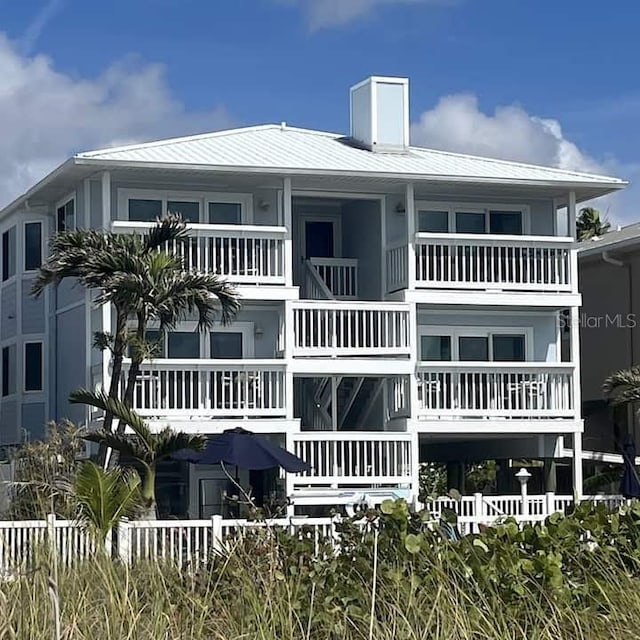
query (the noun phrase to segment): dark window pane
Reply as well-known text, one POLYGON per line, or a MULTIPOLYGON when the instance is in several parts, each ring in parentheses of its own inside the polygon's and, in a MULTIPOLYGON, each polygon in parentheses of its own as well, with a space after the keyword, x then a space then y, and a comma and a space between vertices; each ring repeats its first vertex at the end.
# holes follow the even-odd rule
POLYGON ((522 235, 522 215, 520 211, 490 211, 490 233, 495 234, 518 235, 522 235))
POLYGON ((13 227, 2 234, 2 279, 3 281, 15 275, 16 269, 16 228, 13 227))
POLYGON ((169 214, 180 215, 185 222, 196 224, 200 222, 200 206, 198 202, 168 201, 167 206, 167 213, 169 214))
POLYGON ((488 344, 488 337, 465 336, 459 338, 459 361, 489 361, 488 344))
POLYGON ((525 361, 525 336, 521 335, 495 335, 492 337, 493 345, 493 361, 520 362, 525 361))
POLYGON ((167 342, 167 357, 178 359, 183 358, 187 359, 192 358, 199 358, 200 354, 200 334, 196 332, 169 332, 167 342))
POLYGON ((485 233, 485 214, 482 212, 456 212, 456 233, 471 233, 478 234, 485 233))
POLYGON ((211 348, 211 358, 216 359, 241 359, 243 355, 243 337, 242 333, 230 332, 213 332, 210 334, 211 348))
POLYGON ((443 233, 448 233, 449 229, 449 215, 447 211, 418 211, 418 232, 443 233))
POLYGON ((424 361, 451 361, 451 340, 450 336, 425 336, 427 335, 421 337, 421 359, 424 361))
POLYGON ((162 217, 162 200, 140 199, 129 199, 129 220, 133 221, 148 222, 153 222, 162 217))
POLYGON ((41 245, 41 223, 27 223, 25 226, 25 271, 34 270, 39 268, 41 264, 41 256, 42 252, 41 245))
POLYGON ((209 224, 241 224, 241 203, 210 202, 208 206, 209 224))
POLYGON ((5 396, 15 393, 16 357, 15 359, 16 349, 15 345, 2 348, 2 395, 5 396))
POLYGON ((75 230, 75 202, 73 199, 58 208, 56 213, 57 223, 57 231, 60 232, 75 230))
POLYGON ((42 343, 25 343, 25 391, 37 391, 42 390, 43 383, 42 378, 42 343))

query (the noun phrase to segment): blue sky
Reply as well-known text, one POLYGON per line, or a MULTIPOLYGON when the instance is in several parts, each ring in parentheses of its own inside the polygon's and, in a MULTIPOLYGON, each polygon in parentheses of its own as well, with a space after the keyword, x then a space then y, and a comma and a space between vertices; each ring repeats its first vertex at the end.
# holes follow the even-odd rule
MULTIPOLYGON (((348 86, 370 74, 391 74, 411 77, 412 139, 421 144, 574 168, 640 177, 640 87, 637 82, 639 3, 605 4, 591 0, 243 0, 116 0, 105 2, 72 0, 0 0, 0 165, 0 201, 8 199, 74 151, 109 144, 232 126, 285 120, 291 124, 344 132, 348 126, 348 86)), ((602 204, 617 222, 640 220, 640 197, 633 188, 624 197, 602 204)))

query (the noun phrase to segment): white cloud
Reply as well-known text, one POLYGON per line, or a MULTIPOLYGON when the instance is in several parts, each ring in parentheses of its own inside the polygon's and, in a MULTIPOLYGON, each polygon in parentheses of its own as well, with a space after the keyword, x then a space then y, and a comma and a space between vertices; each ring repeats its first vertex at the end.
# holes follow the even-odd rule
POLYGON ((134 59, 127 59, 115 64, 95 78, 76 78, 57 71, 49 58, 41 55, 30 57, 20 54, 17 45, 0 32, 0 207, 14 198, 69 156, 77 151, 154 138, 214 130, 236 124, 223 106, 213 107, 209 112, 190 112, 172 94, 167 84, 163 66, 134 59))
POLYGON ((304 11, 309 28, 314 31, 326 28, 343 26, 369 14, 382 6, 416 4, 452 4, 458 0, 283 0, 286 2, 300 6, 304 11))
POLYGON ((564 137, 560 123, 556 120, 533 116, 517 105, 498 106, 492 114, 487 115, 480 110, 477 97, 471 94, 456 94, 441 98, 433 109, 423 112, 418 121, 412 128, 413 143, 434 148, 545 165, 551 165, 566 169, 598 172, 600 168, 597 162, 564 137))
MULTIPOLYGON (((433 109, 423 112, 412 127, 412 142, 419 145, 439 149, 557 167, 565 169, 625 177, 638 174, 640 168, 623 165, 612 158, 599 162, 565 137, 559 120, 531 115, 519 105, 498 106, 491 114, 484 113, 479 106, 478 98, 472 94, 456 94, 442 97, 433 109)), ((596 200, 593 204, 608 214, 610 219, 617 224, 625 224, 640 219, 640 196, 629 187, 624 193, 596 200)))

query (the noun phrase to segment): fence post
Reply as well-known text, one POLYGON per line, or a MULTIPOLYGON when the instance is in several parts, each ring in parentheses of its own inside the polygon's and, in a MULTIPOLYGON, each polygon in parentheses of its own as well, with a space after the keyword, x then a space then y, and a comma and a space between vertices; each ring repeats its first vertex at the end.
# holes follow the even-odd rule
POLYGON ((212 548, 216 551, 220 551, 222 548, 223 535, 222 526, 222 515, 213 515, 211 518, 211 522, 212 548))
POLYGON ((52 513, 47 515, 46 522, 47 520, 47 532, 49 544, 50 551, 55 554, 56 552, 55 526, 56 517, 54 513, 52 513))
POLYGON ((129 564, 131 560, 131 540, 132 530, 131 525, 127 519, 123 518, 118 524, 117 529, 117 548, 119 557, 124 564, 129 564))
POLYGON ((473 525, 472 530, 479 532, 479 526, 485 514, 483 493, 474 493, 474 515, 474 521, 473 525))
POLYGON ((545 494, 546 500, 546 512, 545 516, 547 517, 558 510, 556 506, 555 499, 555 492, 548 492, 545 494))

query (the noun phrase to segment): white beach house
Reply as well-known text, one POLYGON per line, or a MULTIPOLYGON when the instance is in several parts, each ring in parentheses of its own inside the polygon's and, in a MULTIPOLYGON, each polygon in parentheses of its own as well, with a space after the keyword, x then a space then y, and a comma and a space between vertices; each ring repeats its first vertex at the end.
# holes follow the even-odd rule
MULTIPOLYGON (((104 387, 109 379, 109 358, 91 348, 93 332, 113 326, 109 308, 95 309, 84 289, 66 284, 36 300, 30 297, 31 280, 47 250, 47 238, 61 229, 88 227, 132 234, 168 212, 180 213, 189 222, 192 238, 185 258, 194 269, 217 272, 238 286, 244 305, 235 323, 201 336, 188 322, 163 338, 163 355, 143 367, 134 407, 153 423, 210 435, 237 425, 272 436, 313 465, 310 473, 286 477, 286 492, 297 506, 346 503, 355 492, 375 501, 390 494, 416 499, 419 461, 446 462, 453 482, 461 462, 477 460, 544 459, 548 482, 553 486, 554 462, 573 455, 572 479, 575 491, 582 492, 578 310, 580 306, 573 232, 576 204, 624 187, 619 179, 409 146, 409 81, 401 78, 371 77, 350 89, 350 134, 337 134, 272 124, 82 153, 72 157, 0 213, 2 268, 0 295, 2 367, 0 442, 8 444, 39 435, 47 418, 94 419, 66 399, 79 386, 104 387), (569 354, 561 357, 561 314, 567 309, 571 320, 569 354)), ((162 478, 174 509, 205 516, 219 508, 221 477, 213 470, 167 465, 162 478)))

